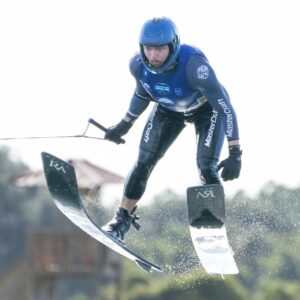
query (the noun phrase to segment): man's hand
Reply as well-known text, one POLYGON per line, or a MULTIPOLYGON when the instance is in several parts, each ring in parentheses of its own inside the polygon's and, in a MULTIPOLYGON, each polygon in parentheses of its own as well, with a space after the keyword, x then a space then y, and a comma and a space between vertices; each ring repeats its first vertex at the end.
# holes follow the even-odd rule
POLYGON ((239 177, 241 168, 241 158, 242 152, 239 145, 235 145, 233 146, 229 146, 229 157, 221 162, 218 166, 217 170, 219 171, 219 170, 223 168, 221 175, 224 181, 232 180, 239 177))
POLYGON ((132 126, 133 123, 131 122, 127 122, 122 119, 119 123, 115 125, 108 128, 106 133, 104 137, 105 139, 109 140, 118 144, 122 143, 123 140, 120 138, 127 133, 132 126))

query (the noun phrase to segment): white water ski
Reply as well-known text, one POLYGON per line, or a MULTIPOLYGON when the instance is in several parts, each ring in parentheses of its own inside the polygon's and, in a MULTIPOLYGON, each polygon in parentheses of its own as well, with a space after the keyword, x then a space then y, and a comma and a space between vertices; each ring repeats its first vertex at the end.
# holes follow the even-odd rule
POLYGON ((226 228, 224 223, 225 219, 225 208, 223 187, 220 185, 205 185, 205 186, 190 187, 187 192, 188 196, 188 207, 190 226, 190 232, 194 247, 201 263, 207 273, 211 275, 218 274, 222 276, 228 274, 238 274, 239 271, 234 258, 234 254, 228 241, 226 228))
POLYGON ((234 258, 234 254, 228 242, 226 230, 225 226, 218 228, 213 229, 201 227, 200 229, 190 226, 190 230, 193 243, 194 247, 203 267, 204 267, 207 273, 211 275, 218 274, 222 275, 229 274, 238 274, 239 272, 234 258))

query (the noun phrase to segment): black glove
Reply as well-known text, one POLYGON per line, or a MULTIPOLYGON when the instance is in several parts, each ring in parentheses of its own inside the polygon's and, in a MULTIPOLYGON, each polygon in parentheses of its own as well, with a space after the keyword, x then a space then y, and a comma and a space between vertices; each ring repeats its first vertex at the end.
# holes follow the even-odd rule
POLYGON ((118 144, 122 143, 123 140, 120 138, 127 133, 132 126, 133 122, 127 122, 122 119, 118 124, 108 128, 106 133, 104 137, 105 139, 109 140, 118 144))
POLYGON ((224 181, 232 180, 239 177, 240 172, 241 168, 241 158, 242 152, 239 145, 235 145, 233 146, 229 146, 229 157, 221 162, 218 166, 217 170, 219 171, 222 167, 223 169, 221 175, 224 181))

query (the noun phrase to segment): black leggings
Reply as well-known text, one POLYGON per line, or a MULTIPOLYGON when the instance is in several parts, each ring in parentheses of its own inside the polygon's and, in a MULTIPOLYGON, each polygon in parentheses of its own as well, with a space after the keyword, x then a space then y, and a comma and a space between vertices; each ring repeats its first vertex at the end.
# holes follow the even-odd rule
POLYGON ((211 109, 200 112, 190 117, 185 117, 181 114, 164 109, 156 105, 152 111, 144 129, 140 143, 138 159, 127 177, 124 189, 124 195, 130 199, 139 200, 145 191, 148 179, 157 162, 163 157, 166 152, 185 126, 185 122, 189 122, 194 123, 197 136, 197 165, 202 183, 205 184, 221 184, 218 174, 216 170, 224 139, 224 133, 220 119, 217 113, 211 109))

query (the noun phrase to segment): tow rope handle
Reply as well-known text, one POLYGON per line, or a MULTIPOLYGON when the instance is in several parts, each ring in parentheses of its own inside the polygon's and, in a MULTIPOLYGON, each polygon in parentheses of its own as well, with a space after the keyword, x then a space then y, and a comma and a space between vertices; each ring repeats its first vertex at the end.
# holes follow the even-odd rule
MULTIPOLYGON (((94 118, 89 118, 88 122, 96 127, 101 130, 105 132, 105 134, 108 130, 108 129, 93 119, 94 118)), ((125 140, 120 137, 119 139, 120 143, 124 144, 125 142, 125 140)))

